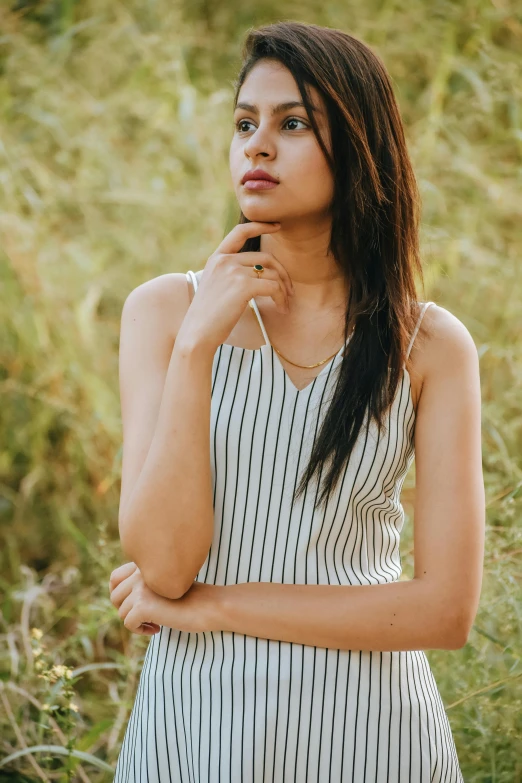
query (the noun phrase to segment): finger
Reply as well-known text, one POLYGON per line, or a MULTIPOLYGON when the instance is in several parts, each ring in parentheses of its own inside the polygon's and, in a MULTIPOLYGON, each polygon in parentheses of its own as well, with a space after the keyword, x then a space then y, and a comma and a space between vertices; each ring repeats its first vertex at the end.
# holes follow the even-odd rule
POLYGON ((137 628, 139 629, 135 632, 141 635, 148 635, 150 636, 155 634, 159 632, 160 628, 153 628, 147 627, 147 624, 143 624, 137 628))
MULTIPOLYGON (((252 268, 248 263, 243 263, 242 267, 244 274, 254 281, 254 286, 256 289, 255 296, 267 296, 273 298, 276 305, 286 313, 289 306, 288 300, 289 296, 284 283, 279 276, 278 271, 270 266, 265 266, 264 271, 259 278, 259 283, 254 277, 254 272, 252 268)), ((252 263, 259 263, 258 258, 252 263)), ((258 256, 258 253, 252 253, 253 256, 258 256)), ((271 263, 270 258, 267 263, 271 263)))
POLYGON ((143 622, 140 627, 144 629, 144 633, 154 634, 159 632, 161 630, 160 626, 154 623, 150 622, 143 622))
MULTIPOLYGON (((294 290, 293 283, 289 274, 283 265, 272 253, 257 251, 251 251, 239 254, 241 262, 250 261, 252 265, 256 263, 260 263, 264 265, 270 265, 276 270, 283 281, 289 296, 292 296, 294 290)), ((264 278, 264 273, 261 274, 264 278)))
POLYGON ((121 619, 125 620, 126 616, 131 611, 134 606, 134 598, 131 591, 122 602, 118 610, 118 614, 121 619))
MULTIPOLYGON (((248 273, 250 277, 254 278, 254 271, 252 268, 254 264, 262 264, 264 267, 264 272, 260 273, 258 280, 274 279, 279 283, 287 305, 289 297, 293 294, 293 285, 289 276, 281 263, 271 254, 253 251, 238 254, 240 263, 248 273)), ((271 295, 269 294, 258 294, 261 295, 271 295)))
MULTIPOLYGON (((158 625, 143 620, 141 613, 136 607, 132 607, 125 618, 124 624, 127 629, 133 633, 144 634, 149 632, 149 625, 160 630, 158 625)), ((153 629, 155 634, 157 631, 153 629)))
POLYGON ((109 588, 114 589, 121 581, 129 576, 137 569, 137 565, 133 562, 129 562, 124 564, 113 571, 110 576, 109 583, 109 588))
POLYGON ((129 576, 138 568, 135 562, 126 563, 112 571, 109 581, 109 589, 111 590, 115 588, 121 581, 129 576))
POLYGON ((221 242, 216 251, 218 253, 229 254, 238 253, 248 238, 259 236, 264 233, 274 233, 280 229, 280 225, 270 222, 252 221, 252 222, 237 224, 221 242))
POLYGON ((141 574, 136 572, 125 579, 115 588, 111 592, 110 597, 111 603, 118 608, 126 597, 130 594, 135 584, 140 578, 141 574))
POLYGON ((126 597, 132 590, 137 578, 139 578, 140 574, 131 574, 130 576, 123 580, 114 588, 110 592, 110 600, 112 604, 118 608, 126 597))
POLYGON ((131 608, 124 618, 124 626, 130 631, 134 633, 141 633, 143 632, 140 628, 142 621, 134 610, 131 608))

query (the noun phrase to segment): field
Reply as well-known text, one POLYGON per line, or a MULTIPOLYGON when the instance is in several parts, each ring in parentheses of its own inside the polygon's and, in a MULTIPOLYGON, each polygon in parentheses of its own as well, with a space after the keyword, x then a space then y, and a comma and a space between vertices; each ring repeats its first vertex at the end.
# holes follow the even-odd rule
MULTIPOLYGON (((468 644, 459 651, 427 651, 448 713, 466 783, 516 783, 522 781, 522 527, 522 60, 522 12, 513 0, 387 0, 312 2, 233 0, 123 0, 105 4, 99 0, 13 0, 0 6, 0 651, 0 781, 110 781, 134 695, 147 640, 127 633, 108 597, 110 571, 123 562, 117 531, 121 445, 117 355, 121 309, 128 293, 141 282, 166 272, 200 268, 239 217, 228 169, 228 147, 232 130, 231 98, 243 40, 248 27, 288 18, 340 28, 366 40, 383 58, 394 83, 423 200, 422 247, 426 286, 419 298, 433 300, 456 315, 472 333, 480 354, 483 407, 483 462, 487 501, 487 535, 481 603, 468 644)), ((401 497, 407 516, 401 551, 405 576, 413 574, 412 533, 413 466, 401 497)))

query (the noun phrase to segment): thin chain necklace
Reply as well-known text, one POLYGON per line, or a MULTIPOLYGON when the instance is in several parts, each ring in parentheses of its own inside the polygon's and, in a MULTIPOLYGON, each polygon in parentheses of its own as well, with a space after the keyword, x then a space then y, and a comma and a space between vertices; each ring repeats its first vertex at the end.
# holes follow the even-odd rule
POLYGON ((333 354, 325 359, 315 364, 309 365, 304 365, 298 364, 290 360, 286 357, 272 344, 275 350, 278 354, 280 356, 286 361, 295 366, 309 369, 314 368, 320 366, 324 364, 334 357, 339 352, 337 351, 333 354))
MULTIPOLYGON (((270 340, 272 346, 279 356, 280 356, 288 362, 293 365, 301 368, 310 369, 323 365, 337 355, 338 351, 331 355, 325 359, 317 363, 310 365, 302 365, 294 362, 289 359, 282 354, 275 346, 270 340)), ((249 299, 249 305, 254 312, 254 308, 249 299)))

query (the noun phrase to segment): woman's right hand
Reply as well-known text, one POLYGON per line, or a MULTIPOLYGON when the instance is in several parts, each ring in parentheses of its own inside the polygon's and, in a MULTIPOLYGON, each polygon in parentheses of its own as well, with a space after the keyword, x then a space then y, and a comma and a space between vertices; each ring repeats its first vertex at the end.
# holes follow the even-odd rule
POLYGON ((293 284, 284 266, 270 253, 257 251, 239 252, 248 238, 259 236, 264 233, 276 233, 281 224, 253 221, 246 223, 238 224, 230 231, 207 261, 196 292, 178 333, 178 338, 182 337, 182 333, 191 341, 195 340, 215 349, 225 341, 243 313, 246 305, 251 298, 259 296, 272 297, 279 311, 287 314, 289 297, 293 294, 293 284), (265 270, 258 276, 253 268, 254 264, 262 264, 265 270))

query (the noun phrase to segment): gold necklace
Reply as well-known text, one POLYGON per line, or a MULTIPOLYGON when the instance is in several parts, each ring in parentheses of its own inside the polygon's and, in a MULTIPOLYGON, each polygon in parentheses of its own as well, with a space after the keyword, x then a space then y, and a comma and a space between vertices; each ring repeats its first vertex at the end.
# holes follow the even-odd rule
MULTIPOLYGON (((331 355, 325 359, 315 364, 309 365, 304 365, 298 364, 290 360, 286 357, 277 349, 273 343, 270 343, 279 356, 280 356, 288 362, 293 365, 301 368, 310 369, 323 365, 337 355, 338 351, 331 355)), ((254 312, 254 307, 249 299, 248 303, 254 312)), ((256 315, 256 321, 258 320, 256 315)))
POLYGON ((304 365, 298 364, 290 360, 286 357, 272 344, 275 350, 278 354, 280 356, 288 362, 293 365, 298 367, 305 368, 309 369, 317 367, 325 363, 334 357, 339 352, 337 351, 333 354, 320 362, 310 365, 304 365))

